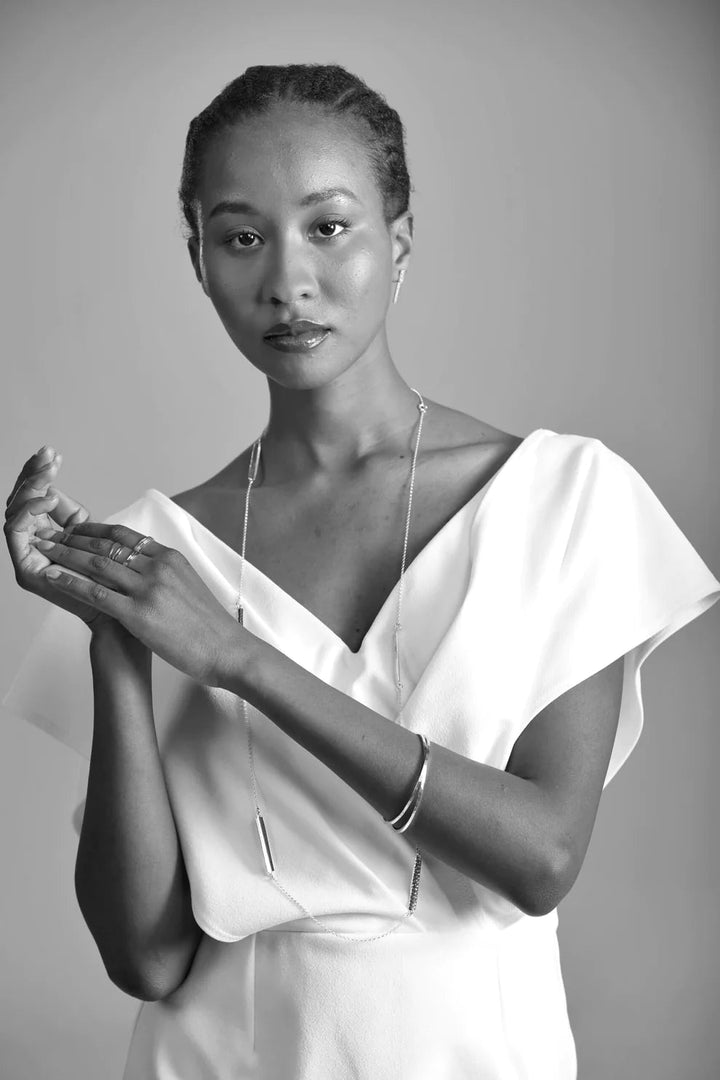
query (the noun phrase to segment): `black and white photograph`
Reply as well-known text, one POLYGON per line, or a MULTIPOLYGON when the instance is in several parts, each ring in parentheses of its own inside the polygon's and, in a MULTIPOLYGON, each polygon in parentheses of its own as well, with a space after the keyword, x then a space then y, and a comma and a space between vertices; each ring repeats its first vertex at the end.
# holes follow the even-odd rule
POLYGON ((720 785, 720 408, 720 113, 720 5, 706 0, 464 0, 362 4, 9 0, 0 6, 3 417, 0 460, 5 501, 0 672, 1 1080, 716 1080, 720 1073, 720 785))

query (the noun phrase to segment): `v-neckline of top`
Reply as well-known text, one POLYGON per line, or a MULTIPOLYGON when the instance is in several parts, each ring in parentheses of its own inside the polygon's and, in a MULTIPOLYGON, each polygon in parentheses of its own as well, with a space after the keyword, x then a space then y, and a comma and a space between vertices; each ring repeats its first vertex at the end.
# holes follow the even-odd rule
MULTIPOLYGON (((312 620, 319 630, 335 642, 345 655, 351 658, 361 657, 376 628, 382 621, 399 588, 402 576, 406 582, 411 571, 417 572, 417 564, 423 562, 452 527, 501 476, 535 437, 549 429, 539 428, 527 434, 501 466, 433 535, 405 568, 404 574, 398 577, 366 631, 357 650, 351 649, 343 638, 318 616, 245 557, 245 567, 269 587, 312 620)), ((161 491, 153 487, 146 489, 144 495, 155 495, 182 515, 241 563, 242 555, 223 540, 207 526, 161 491)))

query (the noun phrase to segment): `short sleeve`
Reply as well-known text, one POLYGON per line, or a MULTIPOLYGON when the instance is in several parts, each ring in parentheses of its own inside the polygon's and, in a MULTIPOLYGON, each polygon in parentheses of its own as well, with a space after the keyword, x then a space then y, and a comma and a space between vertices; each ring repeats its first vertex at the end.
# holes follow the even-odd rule
POLYGON ((607 785, 630 755, 644 726, 640 668, 649 655, 664 641, 714 604, 720 597, 720 584, 645 480, 632 465, 597 439, 584 439, 571 456, 570 511, 550 595, 546 597, 530 700, 532 717, 556 698, 623 655, 625 662, 621 708, 615 741, 603 787, 607 785))
MULTIPOLYGON (((30 723, 77 753, 78 791, 83 800, 87 789, 87 779, 92 742, 93 718, 92 676, 89 656, 90 630, 82 620, 61 608, 47 603, 47 610, 15 676, 0 702, 4 709, 30 723)), ((143 497, 127 507, 103 520, 108 524, 120 522, 144 532, 145 516, 143 497)), ((73 824, 78 833, 81 810, 78 806, 73 816, 73 824)))
POLYGON ((58 607, 53 607, 45 615, 22 663, 1 703, 3 707, 47 733, 89 761, 92 735, 92 706, 93 702, 89 656, 90 630, 82 620, 58 607))

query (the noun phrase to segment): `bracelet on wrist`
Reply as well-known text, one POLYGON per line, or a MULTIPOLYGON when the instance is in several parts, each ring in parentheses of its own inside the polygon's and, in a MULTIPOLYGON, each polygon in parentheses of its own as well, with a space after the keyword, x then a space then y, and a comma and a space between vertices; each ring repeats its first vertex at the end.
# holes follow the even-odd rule
POLYGON ((418 733, 423 749, 423 759, 419 773, 411 794, 407 802, 398 815, 391 819, 383 819, 398 832, 404 832, 416 817, 426 782, 429 763, 430 745, 426 736, 418 733))

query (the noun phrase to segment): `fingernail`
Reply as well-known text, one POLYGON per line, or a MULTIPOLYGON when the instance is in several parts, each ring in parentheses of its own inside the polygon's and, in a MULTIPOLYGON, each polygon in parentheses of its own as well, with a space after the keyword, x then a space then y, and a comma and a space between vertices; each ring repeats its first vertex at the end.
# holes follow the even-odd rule
POLYGON ((37 457, 42 460, 49 459, 52 455, 52 448, 46 443, 37 453, 37 457))
POLYGON ((60 571, 54 568, 44 571, 44 576, 50 578, 57 578, 62 575, 60 571))

